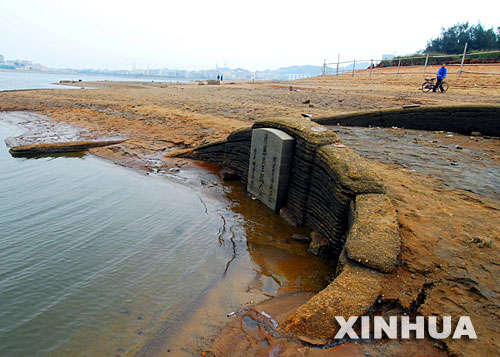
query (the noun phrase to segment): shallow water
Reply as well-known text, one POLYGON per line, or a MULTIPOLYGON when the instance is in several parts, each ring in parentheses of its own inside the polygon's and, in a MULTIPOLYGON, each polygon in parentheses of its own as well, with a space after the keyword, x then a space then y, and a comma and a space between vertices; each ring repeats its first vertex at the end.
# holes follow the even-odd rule
MULTIPOLYGON (((87 155, 80 158, 57 157, 34 159, 13 159, 2 142, 0 154, 0 295, 0 355, 32 355, 86 350, 93 345, 108 346, 111 352, 128 339, 137 343, 174 307, 186 304, 210 285, 217 273, 224 269, 227 257, 215 240, 221 221, 206 214, 205 208, 197 195, 187 190, 176 187, 163 180, 147 177, 87 155)), ((15 128, 0 124, 1 139, 16 132, 15 128)))
POLYGON ((16 356, 59 355, 121 355, 142 351, 144 355, 151 351, 162 352, 166 342, 174 350, 196 352, 202 342, 225 323, 227 313, 245 302, 262 300, 287 291, 319 291, 331 279, 332 265, 308 254, 306 245, 289 241, 290 236, 297 231, 246 194, 243 185, 236 183, 223 188, 229 200, 215 204, 193 190, 154 175, 147 176, 88 155, 81 154, 30 159, 11 157, 2 141, 8 136, 20 134, 18 128, 0 123, 0 355, 16 356))
POLYGON ((0 71, 0 91, 11 90, 42 89, 79 89, 79 86, 66 86, 55 84, 60 82, 61 80, 70 81, 79 81, 80 79, 83 81, 134 81, 151 82, 152 80, 156 82, 177 82, 176 80, 144 78, 111 76, 82 74, 59 74, 49 73, 27 72, 0 71))

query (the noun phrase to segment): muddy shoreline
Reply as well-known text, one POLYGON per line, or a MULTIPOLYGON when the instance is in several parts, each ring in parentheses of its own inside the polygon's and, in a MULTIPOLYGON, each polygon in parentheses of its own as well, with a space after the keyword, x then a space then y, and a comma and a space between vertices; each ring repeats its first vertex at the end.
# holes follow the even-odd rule
MULTIPOLYGON (((289 226, 278 216, 265 214, 259 204, 246 195, 243 185, 236 183, 222 184, 219 167, 202 162, 172 158, 163 158, 163 154, 145 157, 117 154, 113 146, 89 149, 89 153, 100 158, 145 174, 167 178, 172 183, 196 192, 207 213, 219 216, 224 223, 219 239, 223 249, 231 252, 224 272, 219 276, 215 277, 210 287, 199 296, 194 304, 183 308, 188 311, 181 315, 174 312, 165 323, 145 345, 126 352, 126 355, 162 355, 167 350, 189 355, 209 348, 212 337, 218 333, 229 320, 227 314, 246 306, 250 306, 276 296, 304 290, 318 292, 329 282, 322 277, 331 274, 336 264, 326 265, 317 258, 312 258, 322 265, 316 266, 322 270, 302 279, 302 273, 305 267, 298 263, 298 268, 281 267, 280 257, 269 260, 269 264, 276 260, 276 266, 267 266, 263 262, 270 250, 280 255, 284 245, 288 245, 288 252, 298 257, 306 255, 305 247, 298 243, 292 243, 286 239, 295 233, 308 234, 303 230, 289 226), (251 232, 245 233, 247 226, 255 226, 256 220, 265 221, 271 226, 275 226, 276 232, 268 233, 264 223, 261 228, 252 227, 251 232), (245 255, 248 242, 252 244, 262 244, 261 248, 254 247, 250 257, 245 255), (258 269, 265 269, 254 278, 252 271, 256 271, 252 262, 257 262, 258 269), (269 233, 272 239, 268 241, 253 237, 269 233), (277 285, 272 279, 281 279, 277 285)), ((62 144, 83 138, 104 140, 109 139, 100 132, 76 128, 71 125, 60 123, 42 115, 24 112, 0 113, 0 120, 19 128, 19 133, 7 141, 20 145, 31 144, 35 142, 58 142, 62 144)), ((297 266, 297 262, 290 261, 289 266, 297 266)), ((311 258, 303 263, 310 264, 311 258)), ((52 156, 50 152, 42 156, 52 156)), ((113 145, 119 146, 121 142, 113 145)))

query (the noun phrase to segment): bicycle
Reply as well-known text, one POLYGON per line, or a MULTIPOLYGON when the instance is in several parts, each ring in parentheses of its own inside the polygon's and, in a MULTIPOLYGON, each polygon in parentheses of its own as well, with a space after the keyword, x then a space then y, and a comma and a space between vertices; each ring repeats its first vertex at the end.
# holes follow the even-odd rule
MULTIPOLYGON (((434 82, 436 78, 425 78, 425 82, 422 85, 421 90, 424 92, 429 92, 429 91, 434 89, 435 84, 434 82)), ((444 81, 442 81, 441 84, 441 92, 443 93, 447 91, 449 87, 448 83, 444 81)))

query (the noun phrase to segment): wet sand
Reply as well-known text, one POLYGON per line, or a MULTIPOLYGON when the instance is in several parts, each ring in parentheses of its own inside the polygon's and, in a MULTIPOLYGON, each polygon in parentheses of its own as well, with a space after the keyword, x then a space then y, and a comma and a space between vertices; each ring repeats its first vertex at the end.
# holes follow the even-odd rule
MULTIPOLYGON (((399 313, 417 305, 416 313, 427 315, 470 315, 479 337, 478 341, 450 340, 437 343, 428 340, 404 343, 385 341, 375 344, 345 344, 326 351, 356 353, 418 351, 428 348, 434 352, 495 355, 500 353, 499 275, 500 204, 497 179, 500 144, 497 139, 457 136, 447 137, 448 133, 433 133, 383 129, 338 128, 340 136, 352 149, 369 158, 386 183, 388 194, 396 209, 402 233, 402 264, 394 273, 387 276, 383 305, 392 307, 399 313)), ((296 118, 304 113, 319 116, 370 109, 396 107, 412 104, 422 105, 500 103, 500 76, 449 75, 450 90, 446 93, 423 93, 419 90, 423 75, 402 76, 390 75, 364 77, 322 77, 290 82, 228 83, 218 86, 190 84, 138 83, 87 83, 101 89, 68 91, 60 90, 46 90, 0 93, 0 110, 23 110, 48 115, 59 122, 65 122, 110 136, 123 136, 128 138, 127 142, 107 148, 91 149, 93 153, 127 166, 142 168, 152 173, 163 172, 172 179, 187 183, 205 181, 204 187, 212 186, 212 181, 199 176, 194 164, 184 159, 164 159, 163 154, 221 139, 237 128, 250 126, 255 119, 277 117, 296 118), (180 175, 169 169, 180 167, 180 175)), ((202 329, 198 339, 182 340, 188 355, 210 350, 221 352, 230 347, 233 353, 268 353, 279 345, 296 353, 315 355, 320 352, 290 341, 253 339, 246 345, 234 345, 234 340, 222 338, 228 330, 239 341, 253 335, 253 329, 237 323, 211 341, 218 328, 202 329)), ((267 262, 272 250, 265 250, 254 256, 264 271, 288 264, 267 262)), ((159 354, 166 353, 167 339, 162 337, 151 351, 159 354)), ((185 328, 189 330, 205 319, 201 310, 199 315, 194 314, 185 328)), ((264 291, 274 291, 275 284, 263 278, 259 283, 264 291)), ((215 293, 206 297, 206 302, 219 300, 215 293)), ((243 306, 254 299, 234 299, 243 306)), ((224 321, 223 310, 214 313, 224 321)), ((220 185, 215 185, 219 193, 224 191, 220 185)), ((253 245, 259 247, 258 236, 253 245)), ((182 328, 177 333, 184 335, 182 328)))

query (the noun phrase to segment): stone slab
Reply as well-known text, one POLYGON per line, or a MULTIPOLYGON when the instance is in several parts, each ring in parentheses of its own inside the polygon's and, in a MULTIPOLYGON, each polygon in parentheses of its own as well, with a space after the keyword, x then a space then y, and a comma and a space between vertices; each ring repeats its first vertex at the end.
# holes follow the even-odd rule
POLYGON ((344 316, 346 319, 351 316, 362 316, 368 314, 382 291, 383 274, 354 263, 347 262, 342 271, 328 286, 300 307, 280 325, 278 331, 283 335, 317 345, 323 345, 333 341, 340 327, 336 321, 334 316, 344 316))
POLYGON ((272 210, 276 212, 281 208, 286 197, 291 160, 293 155, 294 138, 281 130, 270 128, 252 129, 252 135, 248 176, 247 191, 255 196, 263 203, 272 210))
POLYGON ((394 271, 397 263, 401 247, 399 226, 395 210, 389 198, 383 194, 364 194, 356 196, 355 201, 351 203, 350 216, 350 226, 345 245, 345 250, 347 257, 368 267, 387 273, 394 271))

